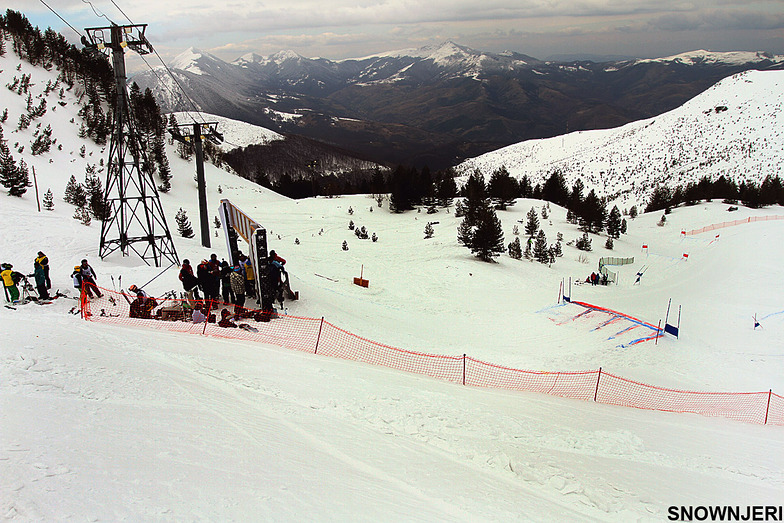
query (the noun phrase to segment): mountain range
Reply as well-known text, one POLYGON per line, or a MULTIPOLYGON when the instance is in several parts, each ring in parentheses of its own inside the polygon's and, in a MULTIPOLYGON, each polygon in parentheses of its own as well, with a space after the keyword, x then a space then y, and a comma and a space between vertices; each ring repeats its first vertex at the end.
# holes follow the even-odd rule
POLYGON ((552 137, 572 131, 610 128, 660 114, 679 106, 727 76, 750 69, 784 69, 784 56, 758 52, 716 53, 704 50, 656 59, 601 62, 583 61, 560 62, 544 61, 517 52, 486 53, 449 42, 440 45, 385 53, 359 58, 335 61, 322 58, 307 58, 287 50, 267 57, 249 53, 230 63, 198 49, 189 49, 173 60, 166 71, 147 71, 131 78, 143 88, 150 88, 166 110, 198 110, 258 125, 280 132, 297 134, 358 153, 361 157, 389 164, 403 163, 441 168, 453 165, 464 159, 528 139, 552 137))

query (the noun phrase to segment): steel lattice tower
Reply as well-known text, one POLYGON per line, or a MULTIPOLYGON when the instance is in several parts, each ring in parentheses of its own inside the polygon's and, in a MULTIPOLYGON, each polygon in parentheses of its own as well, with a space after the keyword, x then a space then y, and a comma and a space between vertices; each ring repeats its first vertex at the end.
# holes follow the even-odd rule
POLYGON ((110 142, 107 175, 104 196, 109 209, 108 216, 102 223, 99 255, 102 259, 119 249, 125 257, 131 249, 148 264, 152 261, 155 266, 160 266, 164 258, 175 264, 179 262, 171 235, 166 221, 145 149, 130 112, 130 101, 128 93, 124 54, 126 46, 139 54, 147 54, 153 51, 144 34, 146 24, 85 29, 88 37, 81 40, 84 45, 102 51, 108 48, 111 52, 116 86, 116 94, 113 111, 113 128, 110 142), (108 42, 104 35, 107 30, 111 34, 108 42))

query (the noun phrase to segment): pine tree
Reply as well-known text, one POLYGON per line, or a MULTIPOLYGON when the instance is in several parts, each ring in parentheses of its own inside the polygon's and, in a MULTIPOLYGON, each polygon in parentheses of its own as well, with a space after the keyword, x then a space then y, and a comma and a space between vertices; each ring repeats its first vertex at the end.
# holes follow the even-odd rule
POLYGON ((74 213, 73 218, 79 220, 83 225, 88 226, 91 224, 91 218, 89 212, 85 208, 81 207, 77 207, 74 213))
POLYGON ((577 239, 575 246, 580 250, 587 251, 591 251, 592 249, 591 243, 591 239, 589 238, 587 233, 584 233, 582 237, 577 239))
POLYGON ((496 208, 503 210, 514 204, 516 198, 519 191, 518 183, 513 179, 505 167, 503 166, 493 172, 488 184, 487 191, 496 208))
POLYGON ((220 229, 221 227, 221 223, 220 219, 216 216, 215 218, 214 216, 214 225, 216 229, 220 229))
POLYGON ((433 238, 434 230, 431 223, 429 222, 425 225, 424 231, 425 239, 433 238))
POLYGON ((346 240, 344 240, 342 244, 342 250, 347 251, 349 250, 348 244, 346 240))
POLYGON ((508 250, 509 256, 516 260, 520 260, 523 254, 520 239, 519 237, 516 237, 514 241, 508 245, 508 250))
POLYGON ((626 234, 627 232, 627 222, 625 218, 621 220, 620 233, 622 234, 626 234))
POLYGON ((30 181, 28 168, 24 160, 20 160, 19 164, 13 168, 9 167, 13 164, 13 160, 9 154, 10 161, 7 168, 5 165, 0 165, 0 184, 7 189, 9 195, 20 197, 26 193, 28 187, 32 187, 32 182, 30 181))
POLYGON ((527 221, 525 227, 525 231, 528 237, 531 238, 535 235, 539 229, 539 219, 536 210, 532 207, 527 214, 527 221))
POLYGON ((476 225, 473 232, 471 244, 471 251, 482 260, 488 262, 505 250, 503 232, 501 223, 492 207, 486 202, 484 206, 479 209, 477 217, 476 225))
POLYGON ((621 215, 617 205, 612 208, 607 218, 606 227, 607 232, 610 238, 616 239, 620 237, 621 221, 621 215))
POLYGON ((63 200, 67 203, 80 207, 84 207, 87 201, 87 197, 85 189, 81 184, 77 182, 75 177, 73 174, 67 183, 63 200))
POLYGON ((614 245, 613 238, 608 236, 608 237, 605 243, 605 248, 609 250, 612 250, 614 245))
POLYGON ((109 207, 106 201, 101 182, 95 172, 95 165, 88 164, 86 169, 84 186, 87 198, 89 210, 93 217, 101 221, 107 220, 108 216, 109 207))
POLYGON ((536 260, 543 264, 548 263, 550 258, 548 248, 546 236, 543 230, 539 230, 536 236, 533 249, 533 254, 536 260))
POLYGON ((43 200, 43 208, 50 211, 54 209, 53 194, 51 190, 52 189, 47 189, 47 191, 44 195, 43 200))
POLYGON ((192 226, 185 210, 180 208, 175 216, 175 220, 178 226, 178 231, 181 236, 185 238, 191 238, 195 236, 192 226))

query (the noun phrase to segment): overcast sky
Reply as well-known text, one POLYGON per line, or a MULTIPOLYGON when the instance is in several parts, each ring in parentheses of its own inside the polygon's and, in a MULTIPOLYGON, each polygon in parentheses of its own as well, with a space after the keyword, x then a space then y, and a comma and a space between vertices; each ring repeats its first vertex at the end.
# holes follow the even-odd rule
MULTIPOLYGON (((605 55, 660 57, 698 49, 718 51, 768 51, 784 55, 784 0, 749 2, 745 0, 488 0, 264 0, 106 0, 43 0, 76 29, 109 25, 109 20, 117 24, 148 23, 147 37, 166 61, 190 47, 203 49, 229 61, 251 51, 265 56, 287 48, 307 57, 338 59, 364 56, 385 51, 435 44, 448 40, 482 51, 512 50, 543 59, 556 55, 605 55)), ((39 0, 15 0, 13 8, 24 13, 35 26, 55 28, 74 41, 79 38, 39 0)))

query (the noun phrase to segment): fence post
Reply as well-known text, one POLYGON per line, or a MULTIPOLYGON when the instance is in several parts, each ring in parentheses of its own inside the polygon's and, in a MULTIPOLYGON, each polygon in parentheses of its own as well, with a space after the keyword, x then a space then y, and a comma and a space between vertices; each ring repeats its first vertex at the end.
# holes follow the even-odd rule
MULTIPOLYGON (((202 334, 205 335, 206 333, 206 327, 209 322, 209 318, 213 308, 213 300, 211 299, 207 301, 208 305, 208 309, 207 311, 202 334)), ((217 315, 216 317, 216 323, 217 321, 217 315)))
POLYGON ((316 342, 315 351, 314 349, 314 354, 317 354, 318 349, 323 326, 324 322, 324 317, 322 316, 320 324, 320 326, 316 342))
POLYGON ((769 392, 766 410, 764 424, 767 425, 768 418, 770 405, 772 393, 772 389, 770 389, 769 392))
POLYGON ((463 357, 463 377, 462 384, 465 385, 466 383, 466 355, 464 352, 463 357))
POLYGON ((594 398, 594 402, 598 401, 597 400, 599 384, 601 376, 602 371, 602 367, 599 367, 599 368, 596 385, 594 398))

